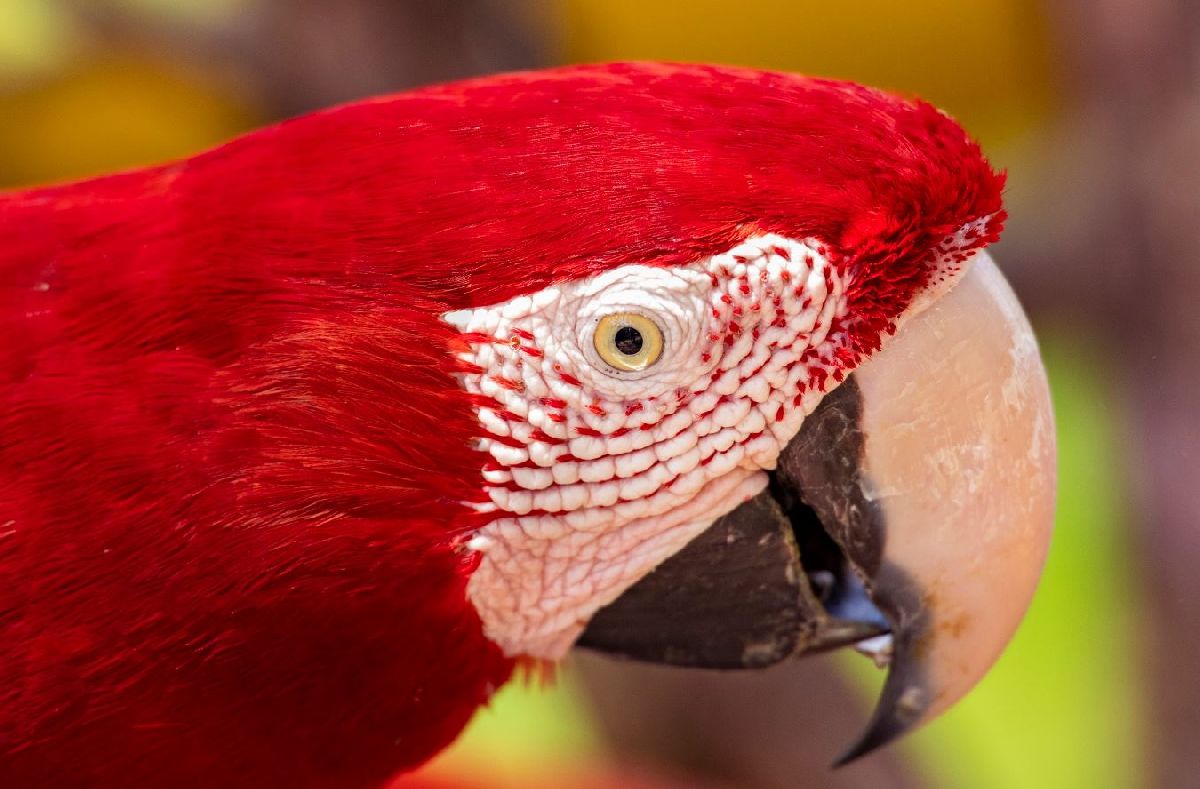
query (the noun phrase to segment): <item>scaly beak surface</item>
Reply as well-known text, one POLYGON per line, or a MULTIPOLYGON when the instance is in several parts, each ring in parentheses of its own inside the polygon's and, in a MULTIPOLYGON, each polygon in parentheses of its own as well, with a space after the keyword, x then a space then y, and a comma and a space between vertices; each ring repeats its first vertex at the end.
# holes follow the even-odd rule
POLYGON ((843 758, 849 761, 948 709, 981 679, 1011 639, 1033 596, 1050 541, 1055 501, 1055 438, 1049 391, 1034 335, 1017 299, 989 256, 981 251, 956 287, 903 325, 884 349, 859 367, 854 376, 861 392, 860 426, 864 442, 859 478, 863 494, 883 514, 883 548, 877 568, 864 564, 851 543, 843 545, 851 561, 863 573, 872 598, 892 624, 892 662, 881 700, 866 735, 843 758))
POLYGON ((986 253, 979 252, 959 282, 927 308, 907 319, 888 343, 824 398, 782 453, 768 489, 716 521, 710 529, 593 617, 579 644, 635 659, 712 668, 759 668, 795 656, 853 644, 891 666, 880 701, 866 733, 839 761, 855 759, 939 714, 968 692, 994 663, 1014 633, 1034 593, 1048 546, 1053 520, 1055 477, 1054 427, 1047 383, 1031 328, 1008 285, 986 253))

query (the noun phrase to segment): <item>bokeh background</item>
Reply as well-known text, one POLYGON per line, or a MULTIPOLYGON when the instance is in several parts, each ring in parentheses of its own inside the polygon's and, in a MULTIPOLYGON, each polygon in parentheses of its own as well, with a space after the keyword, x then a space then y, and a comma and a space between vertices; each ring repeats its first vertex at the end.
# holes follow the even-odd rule
POLYGON ((503 789, 514 787, 939 787, 1197 787, 1200 783, 1200 222, 1200 4, 1194 0, 868 0, 325 0, 0 0, 0 187, 62 180, 183 156, 275 119, 367 95, 476 74, 570 62, 646 58, 743 64, 853 79, 926 97, 959 118, 1009 174, 1010 226, 996 253, 1039 329, 1054 390, 1061 439, 1059 524, 1041 590, 1016 640, 992 673, 962 705, 899 746, 832 774, 826 765, 863 724, 880 682, 878 672, 853 656, 814 659, 752 676, 670 671, 579 656, 549 686, 520 682, 505 690, 453 749, 403 785, 503 789))

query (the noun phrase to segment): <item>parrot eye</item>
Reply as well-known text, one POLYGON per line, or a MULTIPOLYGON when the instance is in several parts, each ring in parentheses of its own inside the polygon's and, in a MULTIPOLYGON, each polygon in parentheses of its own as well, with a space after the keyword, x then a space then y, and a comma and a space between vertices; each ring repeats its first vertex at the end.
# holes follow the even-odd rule
POLYGON ((616 313, 602 317, 597 324, 593 339, 596 351, 602 360, 616 370, 624 372, 635 372, 643 370, 654 364, 661 357, 663 346, 662 330, 651 320, 637 313, 616 313))

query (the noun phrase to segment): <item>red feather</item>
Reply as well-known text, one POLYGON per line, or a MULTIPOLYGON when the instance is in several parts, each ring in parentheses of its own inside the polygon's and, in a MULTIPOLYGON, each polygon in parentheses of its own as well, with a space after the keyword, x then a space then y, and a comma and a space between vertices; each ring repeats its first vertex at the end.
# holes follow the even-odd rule
POLYGON ((931 107, 849 84, 726 68, 625 64, 493 77, 350 105, 269 128, 183 162, 88 182, 0 196, 0 781, 7 785, 372 785, 444 747, 513 668, 486 637, 462 589, 473 566, 456 544, 479 520, 462 502, 483 498, 471 402, 452 380, 451 332, 437 317, 446 310, 491 303, 623 263, 684 264, 762 232, 821 239, 854 275, 850 299, 858 349, 869 349, 928 276, 930 249, 970 219, 992 216, 979 246, 1000 232, 1002 183, 959 127, 931 107))

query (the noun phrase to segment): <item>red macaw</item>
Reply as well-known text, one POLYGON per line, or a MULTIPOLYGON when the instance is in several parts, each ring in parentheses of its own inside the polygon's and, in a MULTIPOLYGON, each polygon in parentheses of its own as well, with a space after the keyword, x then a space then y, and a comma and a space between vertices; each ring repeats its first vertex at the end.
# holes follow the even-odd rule
POLYGON ((1047 545, 1053 494, 1053 429, 1041 365, 1026 320, 984 249, 1002 229, 1002 181, 960 127, 933 107, 852 84, 737 68, 619 63, 489 77, 351 104, 263 129, 186 160, 89 181, 0 194, 0 784, 7 786, 373 786, 422 763, 452 740, 522 661, 557 662, 576 641, 636 658, 721 667, 762 666, 805 651, 852 643, 892 666, 879 711, 854 756, 937 714, 969 690, 1005 646, 1031 598, 1047 545))

